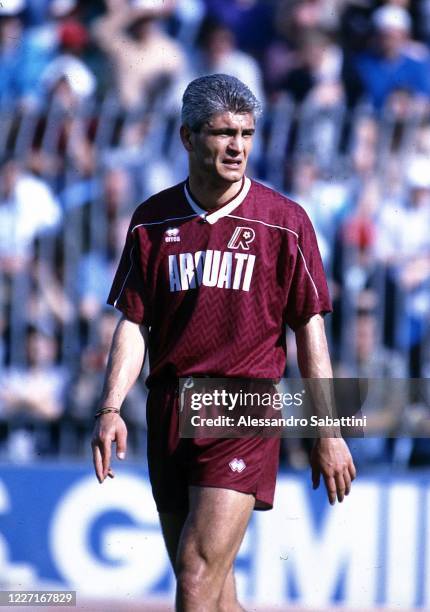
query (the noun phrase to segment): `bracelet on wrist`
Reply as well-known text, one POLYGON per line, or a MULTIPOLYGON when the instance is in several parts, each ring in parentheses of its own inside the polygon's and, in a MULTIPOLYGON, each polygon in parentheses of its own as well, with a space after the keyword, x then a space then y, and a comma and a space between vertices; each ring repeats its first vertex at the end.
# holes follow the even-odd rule
POLYGON ((112 413, 120 414, 120 410, 119 408, 115 408, 107 407, 98 411, 94 416, 95 419, 105 414, 112 413))

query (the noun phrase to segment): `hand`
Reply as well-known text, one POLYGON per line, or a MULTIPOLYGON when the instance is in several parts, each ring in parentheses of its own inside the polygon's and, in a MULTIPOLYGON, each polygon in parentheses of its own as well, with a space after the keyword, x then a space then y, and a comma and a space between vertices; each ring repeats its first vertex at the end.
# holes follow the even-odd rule
POLYGON ((127 434, 127 429, 125 423, 118 413, 107 413, 99 417, 96 422, 91 443, 93 455, 94 468, 98 479, 101 484, 107 476, 114 479, 114 473, 110 466, 111 456, 111 448, 112 442, 116 442, 116 452, 117 458, 121 460, 125 459, 127 434))
POLYGON ((343 501, 345 495, 348 495, 351 489, 351 484, 356 476, 356 470, 349 450, 343 438, 319 438, 315 443, 311 455, 312 480, 314 489, 318 489, 321 473, 324 479, 330 504, 334 504, 336 500, 336 495, 339 502, 343 501))

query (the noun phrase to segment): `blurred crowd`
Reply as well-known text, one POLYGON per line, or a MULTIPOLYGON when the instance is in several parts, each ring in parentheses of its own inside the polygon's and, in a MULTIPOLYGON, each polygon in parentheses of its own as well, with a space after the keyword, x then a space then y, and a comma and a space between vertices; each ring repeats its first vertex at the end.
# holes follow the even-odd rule
MULTIPOLYGON (((186 159, 177 136, 182 91, 193 77, 219 71, 239 77, 261 99, 266 113, 259 125, 249 174, 300 202, 312 219, 329 280, 335 310, 326 323, 337 377, 414 379, 401 402, 387 402, 371 421, 376 441, 355 442, 358 461, 372 465, 396 461, 404 465, 423 464, 430 458, 430 442, 413 437, 430 431, 430 400, 425 379, 430 377, 430 0, 396 0, 384 2, 327 0, 1 0, 0 15, 0 457, 26 461, 38 455, 81 455, 89 452, 89 438, 117 313, 104 305, 133 208, 151 194, 186 178, 186 159), (404 427, 412 437, 388 439, 404 427)), ((131 451, 140 452, 145 445, 144 384, 139 381, 125 403, 124 412, 130 423, 131 451)), ((303 445, 287 441, 284 450, 286 460, 296 468, 306 463, 303 445)), ((288 376, 296 376, 294 336, 289 335, 288 376)))

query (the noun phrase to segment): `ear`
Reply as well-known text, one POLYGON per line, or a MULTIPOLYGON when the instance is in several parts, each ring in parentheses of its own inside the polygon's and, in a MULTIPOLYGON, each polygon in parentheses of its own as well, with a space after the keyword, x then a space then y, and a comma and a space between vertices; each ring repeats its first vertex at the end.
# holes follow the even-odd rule
POLYGON ((194 147, 193 148, 192 139, 192 133, 188 126, 184 125, 183 124, 180 128, 180 134, 181 140, 185 149, 189 152, 192 152, 194 147))

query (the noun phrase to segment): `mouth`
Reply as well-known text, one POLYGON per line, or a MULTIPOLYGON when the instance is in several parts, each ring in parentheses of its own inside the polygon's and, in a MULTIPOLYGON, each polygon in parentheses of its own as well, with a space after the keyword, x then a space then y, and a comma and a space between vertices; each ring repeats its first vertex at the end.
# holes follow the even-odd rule
POLYGON ((234 160, 226 159, 228 160, 223 160, 223 164, 233 168, 236 168, 242 165, 242 160, 234 160))

